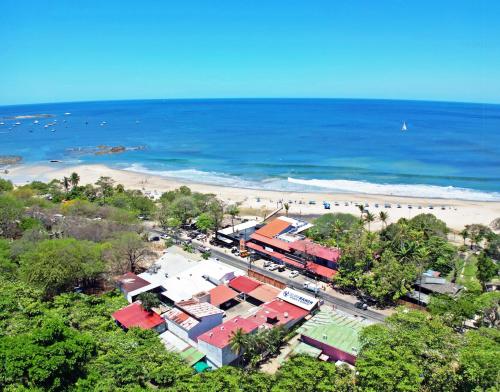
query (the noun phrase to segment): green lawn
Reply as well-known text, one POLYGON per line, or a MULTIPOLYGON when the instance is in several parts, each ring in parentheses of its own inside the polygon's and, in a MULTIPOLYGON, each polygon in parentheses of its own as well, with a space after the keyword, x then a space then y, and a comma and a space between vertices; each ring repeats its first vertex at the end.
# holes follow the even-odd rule
POLYGON ((463 268, 457 280, 457 283, 464 286, 469 290, 481 290, 481 286, 479 282, 476 277, 476 273, 477 269, 476 264, 477 261, 475 256, 471 255, 465 260, 463 268))

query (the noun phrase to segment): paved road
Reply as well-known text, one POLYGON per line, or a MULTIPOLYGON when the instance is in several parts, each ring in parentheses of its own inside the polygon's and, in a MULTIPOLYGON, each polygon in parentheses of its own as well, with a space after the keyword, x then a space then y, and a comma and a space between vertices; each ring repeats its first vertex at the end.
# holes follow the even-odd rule
MULTIPOLYGON (((369 309, 365 311, 357 308, 351 303, 347 301, 324 292, 320 292, 317 297, 323 299, 327 304, 334 305, 338 309, 347 313, 367 318, 367 319, 378 322, 383 322, 387 316, 369 309)), ((298 282, 287 278, 265 269, 252 264, 251 269, 270 277, 274 278, 284 283, 288 286, 310 295, 312 295, 312 293, 303 289, 302 282, 298 282)), ((212 255, 218 258, 223 262, 237 268, 243 269, 245 270, 249 268, 249 263, 241 259, 231 255, 229 255, 213 247, 212 248, 212 255)))

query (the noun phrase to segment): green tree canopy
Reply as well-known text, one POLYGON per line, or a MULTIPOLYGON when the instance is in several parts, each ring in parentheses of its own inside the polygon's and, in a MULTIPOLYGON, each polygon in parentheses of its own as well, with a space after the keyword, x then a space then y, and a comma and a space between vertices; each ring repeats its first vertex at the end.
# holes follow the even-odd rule
POLYGON ((455 390, 458 380, 457 368, 459 341, 453 330, 443 324, 439 318, 432 318, 420 311, 402 310, 386 319, 386 324, 378 324, 365 328, 360 335, 362 346, 356 364, 358 374, 358 384, 363 391, 418 391, 422 390, 437 391, 451 391, 455 390))
POLYGON ((0 192, 11 191, 13 190, 13 185, 11 181, 0 178, 0 192))
POLYGON ((23 280, 43 290, 46 296, 50 297, 56 294, 73 289, 74 286, 81 284, 85 286, 93 283, 98 276, 104 271, 105 267, 102 258, 102 246, 86 241, 78 241, 74 239, 56 239, 54 240, 46 240, 37 244, 35 248, 21 255, 21 264, 20 273, 23 280))

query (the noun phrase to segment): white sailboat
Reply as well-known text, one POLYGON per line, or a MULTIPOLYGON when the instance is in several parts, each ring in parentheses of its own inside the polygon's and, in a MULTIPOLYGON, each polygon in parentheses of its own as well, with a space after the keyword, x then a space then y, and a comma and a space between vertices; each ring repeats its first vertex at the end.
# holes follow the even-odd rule
POLYGON ((404 121, 401 129, 401 131, 406 131, 407 129, 406 121, 405 123, 404 121))

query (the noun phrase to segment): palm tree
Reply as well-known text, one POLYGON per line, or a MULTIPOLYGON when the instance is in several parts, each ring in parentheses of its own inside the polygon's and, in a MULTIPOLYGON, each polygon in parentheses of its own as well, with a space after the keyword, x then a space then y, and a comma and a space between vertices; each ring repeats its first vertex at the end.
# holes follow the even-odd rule
POLYGON ((387 221, 389 217, 388 213, 384 211, 380 211, 379 215, 379 219, 384 225, 385 228, 387 225, 387 221))
POLYGON ((247 338, 246 334, 243 330, 242 328, 238 328, 237 330, 232 332, 231 337, 230 339, 231 349, 235 354, 239 356, 247 347, 247 338))
POLYGON ((361 204, 357 206, 360 211, 360 219, 362 222, 363 218, 363 215, 365 211, 364 206, 361 204))
POLYGON ((284 203, 283 206, 285 209, 286 216, 288 216, 288 214, 290 206, 288 203, 284 203))
POLYGON ((62 184, 64 188, 66 193, 68 192, 70 185, 70 179, 68 177, 64 177, 62 183, 62 184))
POLYGON ((335 235, 335 240, 338 247, 339 238, 339 235, 344 231, 343 222, 338 219, 336 219, 333 224, 333 232, 335 235))
POLYGON ((231 217, 231 221, 233 233, 234 233, 234 220, 236 216, 241 212, 236 204, 233 204, 228 207, 226 211, 231 217))
POLYGON ((469 234, 469 233, 467 229, 468 228, 464 228, 460 233, 460 235, 463 239, 464 245, 466 244, 466 239, 468 238, 469 234))
POLYGON ((367 211, 364 218, 365 222, 368 223, 368 230, 370 233, 370 224, 375 221, 375 216, 371 212, 367 211))
POLYGON ((78 184, 80 180, 80 176, 75 172, 73 172, 70 176, 69 180, 72 186, 74 187, 78 186, 78 184))

